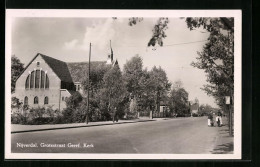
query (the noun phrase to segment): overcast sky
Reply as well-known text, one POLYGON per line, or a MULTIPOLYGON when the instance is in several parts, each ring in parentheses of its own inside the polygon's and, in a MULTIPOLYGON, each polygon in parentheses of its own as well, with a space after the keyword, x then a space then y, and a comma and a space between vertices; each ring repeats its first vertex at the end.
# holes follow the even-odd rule
POLYGON ((144 18, 143 22, 139 22, 134 26, 128 26, 128 19, 120 19, 114 20, 111 18, 46 18, 15 18, 12 23, 12 54, 15 54, 26 66, 37 53, 41 53, 66 62, 73 62, 88 61, 89 47, 89 43, 92 42, 92 60, 103 61, 107 60, 107 55, 109 48, 109 40, 111 40, 114 53, 114 57, 118 60, 121 70, 127 60, 137 54, 143 58, 144 67, 150 69, 154 66, 161 66, 166 72, 170 82, 182 80, 184 88, 189 92, 189 100, 194 100, 196 96, 199 100, 200 104, 209 104, 215 107, 214 99, 200 89, 206 82, 206 76, 203 70, 196 69, 190 65, 192 61, 196 61, 197 52, 201 50, 205 42, 199 42, 187 44, 182 44, 185 43, 207 40, 209 34, 203 29, 191 31, 187 28, 185 20, 178 18, 169 18, 169 27, 166 31, 167 36, 164 40, 164 46, 155 48, 147 47, 147 43, 151 39, 153 26, 156 22, 158 18, 144 18))

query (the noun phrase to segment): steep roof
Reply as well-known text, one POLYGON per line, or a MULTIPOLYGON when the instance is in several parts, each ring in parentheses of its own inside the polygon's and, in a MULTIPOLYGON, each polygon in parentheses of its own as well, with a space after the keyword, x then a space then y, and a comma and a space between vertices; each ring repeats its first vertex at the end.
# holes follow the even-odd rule
POLYGON ((71 83, 72 82, 73 82, 70 72, 66 63, 64 62, 53 58, 42 54, 39 54, 56 74, 61 80, 62 81, 71 83))
MULTIPOLYGON (((16 81, 29 66, 38 56, 41 56, 44 60, 62 81, 70 83, 75 82, 82 82, 87 75, 88 74, 89 64, 88 62, 67 62, 67 63, 57 59, 44 55, 40 53, 37 53, 37 54, 28 64, 17 78, 16 81)), ((92 61, 91 64, 91 69, 96 69, 105 67, 109 67, 112 65, 108 65, 107 66, 106 61, 92 61)))
MULTIPOLYGON (((67 65, 70 73, 73 80, 73 82, 82 82, 87 75, 88 77, 89 66, 89 62, 73 62, 69 63, 68 61, 67 65)), ((104 66, 109 66, 107 65, 106 65, 106 61, 95 61, 91 62, 91 69, 96 68, 97 68, 104 66)))

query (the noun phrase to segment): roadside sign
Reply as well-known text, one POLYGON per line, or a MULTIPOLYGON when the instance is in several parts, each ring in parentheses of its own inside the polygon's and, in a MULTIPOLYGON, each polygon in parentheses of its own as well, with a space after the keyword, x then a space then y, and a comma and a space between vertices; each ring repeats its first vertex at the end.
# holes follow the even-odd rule
POLYGON ((225 100, 226 104, 230 104, 230 96, 225 96, 225 100))

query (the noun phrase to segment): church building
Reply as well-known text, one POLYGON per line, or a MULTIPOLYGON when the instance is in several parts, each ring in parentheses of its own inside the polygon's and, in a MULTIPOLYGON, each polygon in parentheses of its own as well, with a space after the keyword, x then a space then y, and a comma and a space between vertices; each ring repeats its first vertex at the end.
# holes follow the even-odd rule
MULTIPOLYGON (((25 68, 16 81, 15 92, 12 96, 18 98, 20 102, 24 105, 28 105, 33 108, 39 107, 50 106, 54 109, 62 110, 62 109, 66 108, 66 104, 65 100, 70 96, 77 91, 83 94, 82 86, 82 82, 87 75, 88 71, 89 62, 64 62, 48 56, 38 53, 29 63, 25 68)), ((111 52, 108 56, 107 61, 95 61, 91 62, 91 67, 104 66, 110 66, 119 63, 113 60, 113 51, 111 47, 111 52)))

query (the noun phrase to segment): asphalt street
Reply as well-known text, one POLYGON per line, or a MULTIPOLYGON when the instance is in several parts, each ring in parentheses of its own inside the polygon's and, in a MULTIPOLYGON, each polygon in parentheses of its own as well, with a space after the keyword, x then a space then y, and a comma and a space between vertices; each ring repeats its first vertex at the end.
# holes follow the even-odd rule
POLYGON ((207 127, 207 117, 195 117, 193 118, 175 118, 173 119, 134 123, 92 127, 86 127, 80 128, 45 131, 25 133, 12 134, 12 145, 11 149, 13 153, 161 153, 184 154, 205 154, 212 153, 212 150, 217 147, 218 135, 221 127, 207 127))

